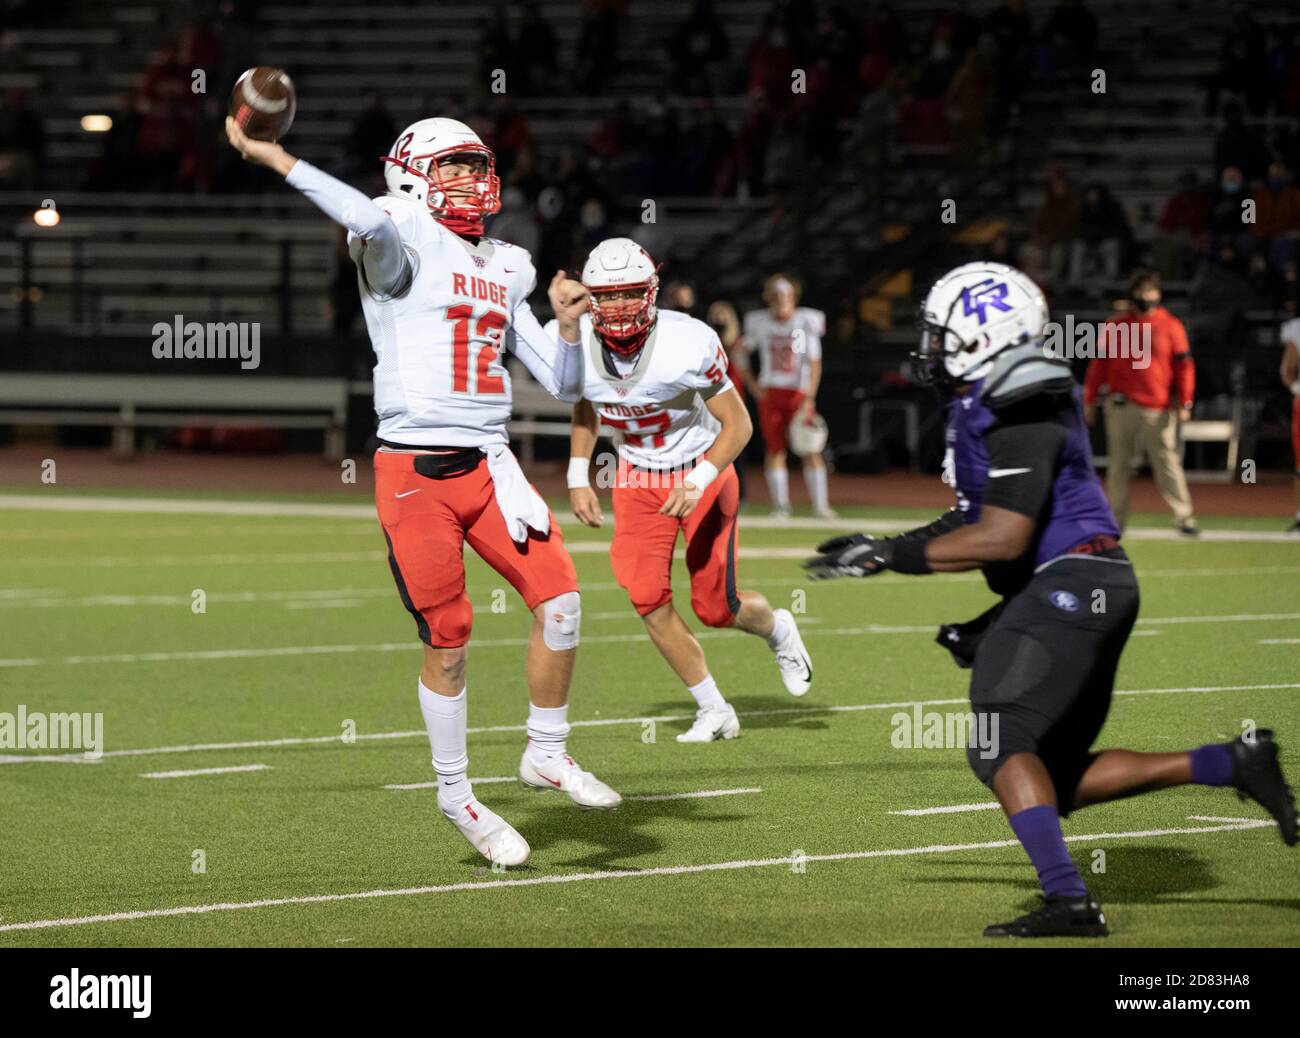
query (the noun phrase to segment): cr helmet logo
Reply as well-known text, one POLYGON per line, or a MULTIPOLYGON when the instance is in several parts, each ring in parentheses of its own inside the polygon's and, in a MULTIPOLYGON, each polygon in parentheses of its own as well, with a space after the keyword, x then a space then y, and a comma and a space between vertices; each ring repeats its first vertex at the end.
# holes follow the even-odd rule
POLYGON ((1011 312, 1012 308, 1004 301, 1009 290, 1006 282, 995 282, 991 278, 962 290, 961 297, 963 308, 963 316, 977 316, 980 326, 987 322, 986 308, 991 306, 1003 312, 1011 312))
POLYGON ((1061 610, 1073 613, 1078 611, 1079 607, 1079 602, 1077 598, 1073 593, 1063 590, 1057 590, 1050 594, 1049 599, 1052 605, 1061 610))

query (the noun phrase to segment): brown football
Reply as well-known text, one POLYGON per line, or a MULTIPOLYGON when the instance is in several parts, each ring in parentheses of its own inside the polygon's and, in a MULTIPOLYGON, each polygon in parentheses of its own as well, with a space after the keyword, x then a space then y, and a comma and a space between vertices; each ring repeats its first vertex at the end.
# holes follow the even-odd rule
POLYGON ((239 78, 232 91, 229 112, 247 136, 256 140, 275 141, 284 135, 291 126, 296 111, 296 93, 290 78, 282 69, 260 66, 245 71, 239 78))

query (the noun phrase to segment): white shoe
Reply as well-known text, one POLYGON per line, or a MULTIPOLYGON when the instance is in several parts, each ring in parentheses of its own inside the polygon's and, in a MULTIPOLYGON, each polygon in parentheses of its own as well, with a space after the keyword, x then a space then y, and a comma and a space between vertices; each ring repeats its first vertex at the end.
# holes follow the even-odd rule
POLYGON ((526 751, 520 763, 520 778, 525 787, 538 792, 554 789, 567 793, 576 805, 586 809, 609 809, 618 807, 622 802, 622 796, 589 772, 584 770, 567 754, 558 754, 539 765, 534 764, 526 751))
POLYGON ((734 707, 725 703, 720 707, 707 707, 699 709, 694 722, 688 731, 676 736, 676 741, 683 743, 708 743, 718 738, 733 739, 739 735, 740 725, 734 707))
POLYGON ((812 679, 812 671, 811 662, 792 614, 787 609, 776 609, 773 616, 783 617, 788 625, 789 633, 785 642, 775 651, 776 659, 784 685, 790 694, 797 697, 802 697, 810 690, 812 679))
POLYGON ((814 517, 824 520, 837 520, 839 517, 837 511, 829 507, 818 509, 814 509, 813 513, 814 517))
POLYGON ((791 511, 789 507, 776 507, 771 510, 769 518, 774 520, 783 521, 790 519, 791 515, 791 511))
POLYGON ((530 852, 529 844, 511 825, 494 812, 484 806, 475 799, 470 801, 449 812, 446 808, 442 808, 444 816, 450 820, 473 847, 494 865, 511 866, 521 865, 528 859, 530 852))

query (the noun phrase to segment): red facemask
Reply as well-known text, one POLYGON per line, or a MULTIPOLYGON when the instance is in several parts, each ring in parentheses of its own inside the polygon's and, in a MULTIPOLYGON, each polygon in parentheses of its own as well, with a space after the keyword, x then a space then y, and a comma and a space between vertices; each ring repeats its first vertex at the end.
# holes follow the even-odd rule
POLYGON ((594 328, 609 349, 620 356, 633 356, 642 348, 655 321, 655 303, 658 287, 658 277, 638 285, 619 286, 615 288, 589 289, 589 307, 594 328), (622 293, 634 289, 642 290, 639 298, 625 299, 607 298, 614 293, 622 293))
POLYGON ((399 158, 384 156, 383 161, 401 166, 403 171, 418 177, 427 184, 426 203, 435 219, 456 234, 480 236, 484 233, 484 217, 500 211, 500 181, 495 172, 495 159, 490 149, 483 145, 464 144, 417 156, 399 152, 399 158), (452 177, 443 177, 438 162, 459 155, 482 156, 486 161, 485 170, 452 177), (461 200, 454 204, 446 204, 452 190, 461 193, 468 189, 474 197, 468 202, 461 200), (414 163, 427 160, 426 172, 416 169, 414 163))

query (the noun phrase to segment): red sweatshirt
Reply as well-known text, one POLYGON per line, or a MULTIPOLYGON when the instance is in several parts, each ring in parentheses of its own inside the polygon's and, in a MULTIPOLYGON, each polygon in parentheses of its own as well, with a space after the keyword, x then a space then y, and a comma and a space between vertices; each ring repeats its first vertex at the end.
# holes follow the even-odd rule
MULTIPOLYGON (((1106 322, 1106 326, 1127 324, 1131 326, 1115 336, 1115 341, 1123 342, 1122 334, 1127 333, 1129 343, 1138 343, 1144 331, 1140 325, 1150 324, 1150 364, 1140 368, 1136 366, 1132 357, 1110 357, 1093 359, 1089 364, 1084 383, 1084 404, 1095 404, 1100 389, 1105 386, 1108 392, 1121 394, 1140 407, 1161 409, 1192 405, 1195 386, 1195 371, 1183 323, 1162 307, 1156 307, 1145 314, 1125 313, 1115 315, 1106 322)), ((1105 343, 1107 336, 1104 325, 1100 341, 1105 343)))

